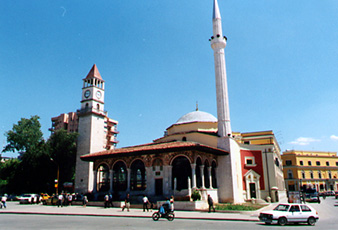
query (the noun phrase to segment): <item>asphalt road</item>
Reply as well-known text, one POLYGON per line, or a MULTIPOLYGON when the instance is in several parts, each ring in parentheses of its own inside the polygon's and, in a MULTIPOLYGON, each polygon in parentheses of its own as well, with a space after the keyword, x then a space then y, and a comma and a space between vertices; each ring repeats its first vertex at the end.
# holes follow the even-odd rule
POLYGON ((338 229, 337 220, 338 206, 335 206, 335 201, 333 197, 328 197, 326 200, 322 200, 321 204, 311 204, 319 213, 320 219, 316 226, 309 226, 305 224, 289 225, 283 227, 276 225, 267 225, 257 222, 233 221, 221 221, 199 220, 187 220, 177 219, 171 222, 164 219, 161 219, 156 222, 151 219, 143 218, 109 217, 79 216, 70 216, 62 215, 56 216, 52 215, 8 214, 0 214, 0 229, 28 229, 26 230, 35 229, 85 229, 94 230, 98 228, 103 229, 184 229, 251 229, 249 230, 261 229, 323 229, 327 230, 334 229, 338 229))

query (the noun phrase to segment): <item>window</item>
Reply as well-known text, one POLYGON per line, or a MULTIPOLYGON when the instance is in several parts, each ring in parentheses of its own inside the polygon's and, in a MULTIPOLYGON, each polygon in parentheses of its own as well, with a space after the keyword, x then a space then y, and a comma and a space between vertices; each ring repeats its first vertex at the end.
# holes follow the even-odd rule
POLYGON ((312 164, 312 162, 310 161, 308 161, 308 165, 311 166, 312 164))
POLYGON ((336 162, 336 166, 338 166, 338 162, 336 162))
POLYGON ((311 212, 311 210, 308 206, 304 205, 301 205, 301 208, 303 212, 311 212))
POLYGON ((321 179, 322 177, 321 171, 318 171, 318 178, 321 179))
POLYGON ((255 159, 254 157, 245 157, 246 166, 256 166, 255 159))
POLYGON ((244 144, 250 144, 250 141, 244 141, 244 144))
POLYGON ((276 157, 275 160, 275 164, 278 168, 280 164, 278 159, 276 157))
POLYGON ((303 166, 303 161, 300 161, 300 165, 303 166))
POLYGON ((300 207, 297 205, 293 205, 292 207, 291 205, 290 212, 300 212, 300 207))
POLYGON ((302 173, 302 178, 305 179, 305 172, 303 170, 302 172, 301 175, 302 173))
POLYGON ((330 165, 328 160, 326 163, 326 166, 329 166, 330 165))
POLYGON ((288 170, 288 179, 292 179, 293 178, 293 174, 291 170, 288 170))
POLYGON ((330 170, 328 173, 329 180, 330 179, 332 179, 332 175, 330 170))
POLYGON ((312 180, 313 178, 313 173, 314 172, 310 171, 310 176, 312 180))
POLYGON ((285 162, 287 166, 291 166, 292 165, 292 161, 290 160, 286 160, 285 162))
POLYGON ((320 161, 316 161, 316 165, 319 166, 320 166, 320 161))

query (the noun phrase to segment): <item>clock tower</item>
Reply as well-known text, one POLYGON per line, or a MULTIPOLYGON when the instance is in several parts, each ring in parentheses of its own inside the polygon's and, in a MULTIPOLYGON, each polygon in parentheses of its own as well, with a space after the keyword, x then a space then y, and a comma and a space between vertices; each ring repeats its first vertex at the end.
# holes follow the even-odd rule
POLYGON ((87 76, 83 80, 82 96, 81 105, 81 109, 77 111, 79 119, 78 130, 79 135, 77 142, 76 172, 75 185, 75 192, 82 193, 92 192, 94 183, 93 162, 84 162, 79 158, 83 155, 105 150, 106 143, 105 124, 105 118, 107 115, 104 109, 104 85, 105 83, 100 74, 95 64, 94 64, 87 76))

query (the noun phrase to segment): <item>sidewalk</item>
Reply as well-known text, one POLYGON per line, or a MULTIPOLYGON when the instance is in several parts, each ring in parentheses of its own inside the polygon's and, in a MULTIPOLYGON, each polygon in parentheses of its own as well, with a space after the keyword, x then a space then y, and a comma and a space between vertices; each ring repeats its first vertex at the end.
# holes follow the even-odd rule
MULTIPOLYGON (((60 208, 56 206, 36 205, 21 205, 17 203, 8 202, 7 209, 0 209, 0 214, 24 214, 47 215, 57 215, 80 216, 96 216, 107 217, 146 218, 151 218, 152 215, 156 210, 145 212, 141 209, 131 209, 128 213, 126 209, 123 213, 120 208, 108 208, 88 206, 87 207, 77 206, 68 206, 60 208)), ((255 222, 258 221, 258 217, 260 210, 256 211, 230 212, 219 212, 211 213, 199 211, 175 211, 175 218, 178 219, 215 220, 238 221, 251 221, 255 222)), ((262 209, 270 208, 267 206, 262 209)))

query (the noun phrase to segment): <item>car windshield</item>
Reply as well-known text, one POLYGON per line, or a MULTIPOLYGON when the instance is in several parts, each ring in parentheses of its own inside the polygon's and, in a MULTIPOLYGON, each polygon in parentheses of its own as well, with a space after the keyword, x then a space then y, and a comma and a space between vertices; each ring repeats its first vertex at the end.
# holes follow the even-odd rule
POLYGON ((281 204, 279 205, 275 208, 272 210, 279 211, 288 211, 288 210, 290 206, 291 205, 287 205, 281 204))
POLYGON ((31 195, 24 195, 21 197, 31 197, 31 195))

